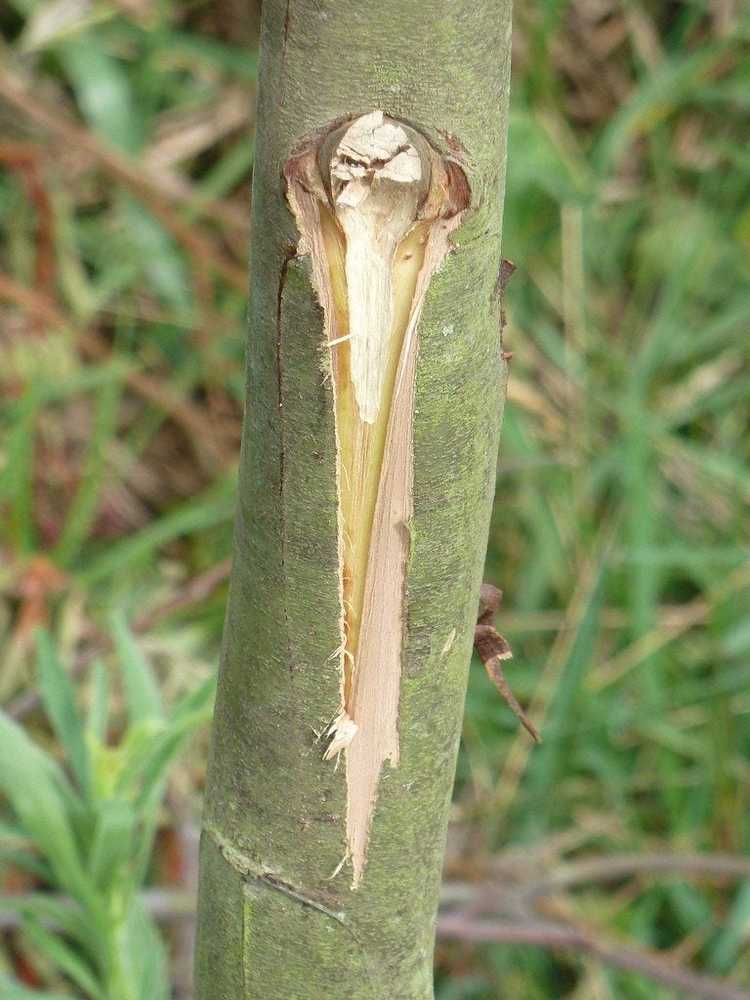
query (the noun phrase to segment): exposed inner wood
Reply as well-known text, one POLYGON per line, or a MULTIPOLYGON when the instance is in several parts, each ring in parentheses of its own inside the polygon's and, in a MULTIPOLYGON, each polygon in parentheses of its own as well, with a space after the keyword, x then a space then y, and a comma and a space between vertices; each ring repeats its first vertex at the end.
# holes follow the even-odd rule
POLYGON ((345 752, 348 796, 347 837, 356 887, 361 881, 380 774, 385 760, 396 766, 399 755, 398 718, 404 617, 405 579, 412 508, 412 431, 417 343, 416 330, 429 281, 450 248, 449 238, 468 203, 468 187, 461 169, 443 159, 415 130, 373 111, 311 143, 287 164, 288 197, 302 237, 297 252, 310 254, 315 285, 323 307, 336 410, 342 617, 342 699, 339 713, 330 728, 327 758, 345 752))

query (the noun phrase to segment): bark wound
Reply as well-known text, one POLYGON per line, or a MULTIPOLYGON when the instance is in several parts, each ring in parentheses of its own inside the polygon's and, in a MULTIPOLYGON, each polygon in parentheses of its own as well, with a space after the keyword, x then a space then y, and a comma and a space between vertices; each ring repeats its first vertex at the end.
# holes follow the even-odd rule
POLYGON ((450 249, 450 238, 469 203, 469 187, 462 169, 440 155, 420 133, 376 110, 343 125, 339 124, 307 141, 286 164, 287 196, 301 234, 297 253, 310 255, 315 287, 323 309, 326 327, 321 333, 332 371, 336 417, 341 612, 341 706, 328 734, 327 759, 344 752, 347 778, 347 842, 354 869, 354 888, 361 882, 380 775, 385 760, 395 767, 399 756, 398 720, 406 570, 412 502, 412 431, 418 323, 429 282, 450 249))

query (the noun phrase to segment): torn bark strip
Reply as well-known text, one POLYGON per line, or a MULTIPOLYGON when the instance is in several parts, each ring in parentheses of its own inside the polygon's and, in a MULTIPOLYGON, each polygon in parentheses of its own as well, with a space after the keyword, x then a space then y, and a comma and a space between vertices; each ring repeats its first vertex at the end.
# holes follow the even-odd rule
POLYGON ((297 253, 310 255, 314 285, 325 315, 321 341, 329 352, 335 402, 341 609, 341 705, 329 732, 328 759, 345 753, 347 785, 347 840, 353 866, 355 887, 361 882, 380 775, 385 760, 396 766, 399 758, 398 722, 406 571, 412 510, 413 418, 418 323, 429 282, 451 248, 449 238, 469 204, 469 186, 461 168, 446 159, 416 130, 375 110, 304 143, 286 165, 287 196, 301 234, 297 253))
POLYGON ((482 660, 488 675, 514 714, 535 742, 542 743, 541 737, 538 730, 515 697, 505 677, 502 662, 513 658, 513 654, 509 643, 496 629, 493 622, 502 601, 502 591, 490 584, 485 583, 481 586, 479 612, 474 637, 474 646, 478 656, 482 660))

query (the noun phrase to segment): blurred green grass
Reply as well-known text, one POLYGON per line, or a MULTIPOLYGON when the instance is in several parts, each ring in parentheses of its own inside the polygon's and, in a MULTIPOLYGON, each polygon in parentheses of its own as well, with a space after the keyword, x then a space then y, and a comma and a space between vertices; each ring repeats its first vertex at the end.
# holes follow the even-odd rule
MULTIPOLYGON (((486 576, 506 591, 500 622, 515 651, 507 677, 543 727, 543 746, 532 749, 478 667, 472 671, 448 870, 484 877, 498 851, 514 848, 548 867, 581 852, 670 850, 748 853, 750 586, 748 512, 750 493, 750 12, 740 1, 638 2, 546 0, 516 12, 504 251, 519 267, 508 286, 506 346, 514 354, 486 576)), ((36 624, 49 624, 73 663, 107 647, 106 617, 113 607, 137 625, 170 699, 209 673, 217 656, 223 612, 222 567, 229 553, 243 387, 244 291, 257 11, 231 1, 94 4, 16 0, 3 8, 0 83, 0 638, 4 651, 0 697, 18 706, 35 686, 31 636, 36 624)), ((654 948, 671 949, 697 968, 750 983, 748 890, 670 880, 612 893, 593 889, 572 898, 576 916, 654 948)), ((668 997, 643 978, 525 947, 445 945, 439 949, 439 998, 668 997)), ((202 767, 193 759, 176 782, 194 810, 202 767)))

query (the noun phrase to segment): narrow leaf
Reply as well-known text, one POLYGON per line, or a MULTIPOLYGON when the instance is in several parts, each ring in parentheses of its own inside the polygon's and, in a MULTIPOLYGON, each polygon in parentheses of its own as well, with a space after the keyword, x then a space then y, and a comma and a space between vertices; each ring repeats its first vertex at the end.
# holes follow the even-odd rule
POLYGON ((109 711, 109 680, 107 672, 102 663, 97 661, 92 667, 92 698, 87 720, 88 735, 95 740, 98 745, 106 745, 108 717, 109 711))
POLYGON ((49 862, 60 884, 74 895, 85 894, 89 888, 81 863, 65 798, 61 790, 67 781, 53 761, 34 745, 22 729, 6 715, 0 712, 0 789, 7 797, 23 828, 49 862))
POLYGON ((41 696, 54 730, 68 756, 70 763, 82 790, 87 794, 90 787, 90 767, 89 756, 84 737, 82 722, 76 707, 73 686, 58 659, 49 634, 42 629, 37 636, 37 664, 41 696))
POLYGON ((106 1000, 105 994, 92 969, 62 938, 48 931, 36 923, 29 922, 23 924, 23 933, 39 954, 49 960, 90 997, 94 1000, 106 1000))
POLYGON ((89 871, 93 880, 101 890, 108 890, 117 879, 121 879, 125 873, 125 866, 132 853, 133 843, 133 834, 136 822, 136 815, 131 805, 126 801, 114 799, 101 802, 89 860, 89 871))
POLYGON ((131 723, 164 718, 164 711, 157 681, 151 668, 141 651, 122 613, 116 611, 111 618, 114 639, 122 673, 129 716, 131 723))

